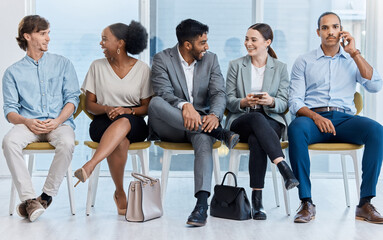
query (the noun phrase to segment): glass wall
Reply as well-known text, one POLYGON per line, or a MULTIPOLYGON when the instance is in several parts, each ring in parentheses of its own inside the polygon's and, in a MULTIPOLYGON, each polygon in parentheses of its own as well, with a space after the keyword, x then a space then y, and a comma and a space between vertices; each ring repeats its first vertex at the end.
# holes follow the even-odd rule
MULTIPOLYGON (((132 19, 138 21, 138 0, 111 0, 107 1, 97 0, 83 0, 79 1, 73 0, 59 0, 55 1, 45 0, 36 0, 36 13, 46 18, 50 23, 50 34, 51 40, 49 44, 49 52, 59 54, 64 56, 71 60, 75 67, 80 85, 81 86, 90 65, 95 60, 104 57, 103 52, 99 44, 101 40, 101 33, 104 28, 109 25, 118 22, 129 24, 132 19)), ((90 139, 88 131, 90 120, 85 114, 80 114, 75 121, 76 126, 75 135, 80 144, 76 146, 71 168, 76 169, 83 165, 86 160, 90 158, 91 150, 83 145, 83 141, 90 139)), ((48 170, 52 156, 45 154, 41 154, 36 156, 40 160, 36 162, 36 169, 48 170)), ((107 168, 105 163, 102 168, 107 168)))
MULTIPOLYGON (((256 0, 217 0, 205 1, 199 0, 191 1, 151 0, 150 5, 150 56, 166 48, 173 47, 177 42, 175 32, 176 27, 183 19, 192 18, 209 25, 208 43, 211 51, 217 54, 224 77, 226 77, 227 68, 229 61, 245 55, 244 39, 247 29, 253 22, 255 10, 256 0)), ((74 63, 81 84, 92 60, 103 57, 99 44, 101 31, 108 25, 117 22, 129 23, 132 19, 139 20, 139 0, 111 0, 107 2, 98 0, 84 0, 80 1, 70 0, 51 1, 47 0, 36 0, 36 13, 45 17, 51 22, 51 41, 49 51, 64 55, 74 63)), ((272 45, 280 60, 287 63, 289 73, 296 58, 302 54, 319 47, 320 39, 316 34, 317 20, 320 14, 326 11, 334 11, 341 17, 344 30, 348 31, 355 37, 357 48, 364 52, 365 36, 366 1, 332 0, 315 1, 311 0, 264 0, 263 5, 263 22, 270 24, 274 31, 274 41, 272 45)), ((76 138, 80 141, 80 145, 76 147, 73 163, 74 169, 82 165, 90 155, 90 150, 83 146, 82 141, 90 139, 88 135, 89 119, 82 114, 77 120, 76 138)), ((339 156, 324 155, 313 158, 312 165, 312 170, 322 172, 341 172, 339 160, 331 161, 339 156)), ((173 161, 171 169, 193 171, 193 155, 176 157, 178 161, 173 161)), ((150 170, 161 170, 160 160, 163 151, 152 146, 150 150, 150 170)), ((228 157, 225 151, 221 151, 221 167, 223 171, 228 170, 228 157)), ((37 157, 47 159, 43 162, 37 161, 38 166, 42 169, 50 165, 44 162, 52 158, 41 156, 37 157)), ((247 161, 242 161, 240 169, 247 170, 247 161)))

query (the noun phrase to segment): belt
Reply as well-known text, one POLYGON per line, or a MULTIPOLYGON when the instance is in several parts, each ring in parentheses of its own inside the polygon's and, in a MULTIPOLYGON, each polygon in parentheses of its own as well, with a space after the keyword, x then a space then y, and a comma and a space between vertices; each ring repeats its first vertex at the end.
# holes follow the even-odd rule
POLYGON ((317 112, 323 112, 336 111, 345 113, 345 109, 337 107, 332 107, 329 106, 325 107, 321 107, 315 108, 311 108, 312 111, 317 112))

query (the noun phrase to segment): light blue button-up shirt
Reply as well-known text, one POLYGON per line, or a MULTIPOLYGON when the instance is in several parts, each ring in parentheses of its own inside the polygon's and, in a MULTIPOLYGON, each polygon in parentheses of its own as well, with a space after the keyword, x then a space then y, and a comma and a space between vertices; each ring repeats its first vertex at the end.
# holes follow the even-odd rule
POLYGON ((339 52, 333 57, 325 56, 320 46, 319 48, 299 57, 295 62, 291 74, 291 79, 289 93, 289 109, 294 116, 300 108, 304 107, 313 108, 331 106, 345 109, 347 114, 355 114, 356 110, 353 101, 357 82, 363 86, 368 92, 378 92, 382 87, 382 80, 377 71, 373 68, 373 74, 370 81, 362 77, 356 64, 349 54, 341 47, 339 52))
MULTIPOLYGON (((11 112, 15 112, 26 118, 44 120, 57 118, 61 112, 64 106, 68 103, 73 103, 76 110, 78 106, 80 91, 77 76, 74 67, 70 61, 64 57, 54 54, 44 53, 41 59, 37 62, 27 55, 22 59, 9 67, 5 72, 3 78, 3 83, 2 87, 4 104, 4 116, 7 116, 11 112)), ((63 123, 70 126, 74 129, 75 125, 73 121, 73 115, 63 123)))

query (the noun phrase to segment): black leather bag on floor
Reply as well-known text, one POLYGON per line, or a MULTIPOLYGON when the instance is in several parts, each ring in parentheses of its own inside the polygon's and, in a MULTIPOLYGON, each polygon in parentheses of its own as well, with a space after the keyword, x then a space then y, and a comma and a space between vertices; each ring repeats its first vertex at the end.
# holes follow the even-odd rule
POLYGON ((237 182, 236 175, 231 172, 227 172, 224 176, 221 185, 216 185, 214 188, 214 194, 211 201, 210 208, 210 215, 216 217, 238 220, 246 220, 251 218, 251 207, 244 188, 240 187, 237 187, 237 182), (235 186, 224 185, 225 178, 228 174, 232 175, 235 181, 235 186))

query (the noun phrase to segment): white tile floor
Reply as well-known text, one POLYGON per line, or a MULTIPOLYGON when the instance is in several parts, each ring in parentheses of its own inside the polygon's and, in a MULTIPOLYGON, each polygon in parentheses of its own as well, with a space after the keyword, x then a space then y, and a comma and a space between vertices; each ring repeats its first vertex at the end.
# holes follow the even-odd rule
MULTIPOLYGON (((186 226, 185 222, 195 203, 193 196, 193 177, 170 177, 164 207, 164 214, 162 218, 143 223, 130 223, 125 221, 124 217, 118 215, 112 197, 114 189, 111 177, 101 177, 95 206, 90 216, 85 216, 85 208, 87 184, 81 184, 75 189, 76 209, 76 215, 72 216, 70 212, 65 180, 63 183, 59 193, 48 210, 35 223, 30 223, 16 214, 12 216, 8 215, 10 184, 10 178, 0 178, 0 239, 61 239, 65 240, 74 239, 138 239, 142 240, 151 239, 277 239, 285 240, 290 239, 369 239, 383 239, 383 225, 376 225, 354 220, 354 213, 357 202, 353 179, 350 180, 351 208, 346 208, 342 179, 313 179, 313 198, 317 206, 317 215, 315 220, 307 224, 293 224, 293 218, 294 214, 299 205, 296 189, 290 192, 292 211, 292 216, 288 217, 285 213, 281 189, 280 194, 281 207, 276 207, 274 197, 271 178, 267 178, 264 194, 264 203, 269 219, 265 221, 235 221, 209 217, 207 226, 199 228, 191 228, 186 226)), ((378 197, 372 201, 377 208, 383 211, 383 188, 381 182, 378 186, 378 197)), ((36 189, 41 189, 45 177, 34 177, 33 179, 36 189)), ((248 186, 248 176, 239 177, 239 185, 248 186)), ((125 181, 127 186, 131 178, 127 177, 125 181)), ((246 190, 250 198, 250 190, 247 186, 246 190)), ((159 172, 152 174, 159 177, 159 172)))

